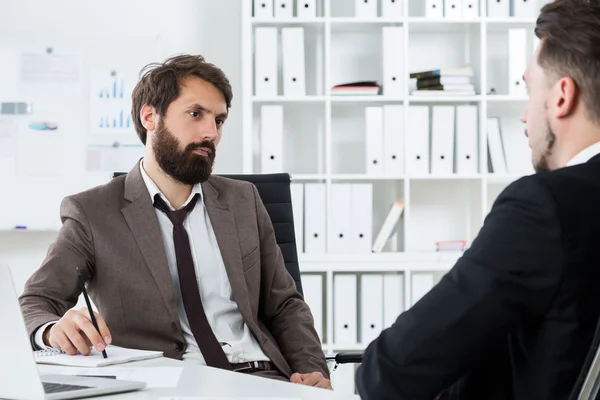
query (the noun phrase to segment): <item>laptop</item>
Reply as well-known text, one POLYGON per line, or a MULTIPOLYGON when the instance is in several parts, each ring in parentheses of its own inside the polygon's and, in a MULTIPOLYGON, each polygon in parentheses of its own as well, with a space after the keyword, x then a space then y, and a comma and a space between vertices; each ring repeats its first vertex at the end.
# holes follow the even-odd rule
POLYGON ((54 400, 78 398, 133 391, 141 389, 147 385, 143 382, 136 382, 96 377, 83 377, 63 375, 40 375, 35 360, 19 304, 17 295, 10 270, 7 265, 0 265, 0 330, 0 398, 13 399, 29 399, 33 400, 42 399, 54 400))

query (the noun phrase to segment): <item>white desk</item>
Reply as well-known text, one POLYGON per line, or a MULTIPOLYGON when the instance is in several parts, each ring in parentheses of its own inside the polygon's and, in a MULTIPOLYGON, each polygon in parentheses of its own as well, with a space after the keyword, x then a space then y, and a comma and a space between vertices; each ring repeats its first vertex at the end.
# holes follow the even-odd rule
MULTIPOLYGON (((155 366, 177 366, 183 368, 177 387, 163 388, 147 388, 141 391, 98 397, 104 399, 120 399, 147 400, 173 396, 190 396, 239 397, 256 397, 264 399, 279 397, 307 400, 325 400, 360 399, 360 396, 337 393, 333 391, 305 386, 264 378, 255 377, 250 375, 196 365, 189 361, 181 361, 165 358, 151 360, 104 367, 107 373, 114 368, 150 367, 155 366)), ((78 371, 82 368, 61 367, 37 364, 41 374, 64 374, 70 371, 78 371)))

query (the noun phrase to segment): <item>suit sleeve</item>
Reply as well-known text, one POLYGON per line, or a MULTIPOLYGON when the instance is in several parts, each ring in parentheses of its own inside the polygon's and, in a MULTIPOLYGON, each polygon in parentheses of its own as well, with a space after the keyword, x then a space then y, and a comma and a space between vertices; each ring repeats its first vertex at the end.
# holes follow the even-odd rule
POLYGON ((276 240, 273 225, 264 205, 258 194, 257 189, 253 186, 258 218, 262 272, 261 292, 262 300, 261 312, 265 322, 280 348, 292 371, 301 373, 320 372, 329 380, 329 373, 327 365, 319 338, 314 327, 314 320, 309 308, 298 291, 294 280, 286 269, 283 257, 276 240))
POLYGON ((527 319, 541 316, 549 305, 560 284, 565 263, 565 257, 556 205, 548 190, 534 178, 523 178, 508 187, 498 198, 472 245, 438 284, 414 306, 399 316, 395 323, 369 345, 364 355, 363 363, 356 375, 357 388, 363 399, 391 399, 432 400, 443 390, 451 385, 471 367, 483 361, 481 357, 500 343, 516 325, 527 319))
POLYGON ((61 202, 61 214, 62 226, 55 241, 50 245, 47 255, 42 264, 25 283, 24 291, 19 300, 28 333, 35 349, 34 336, 37 329, 46 323, 60 319, 68 310, 76 305, 81 291, 78 284, 76 267, 78 267, 86 281, 93 275, 94 256, 92 236, 86 217, 80 204, 74 198, 68 197, 61 202))

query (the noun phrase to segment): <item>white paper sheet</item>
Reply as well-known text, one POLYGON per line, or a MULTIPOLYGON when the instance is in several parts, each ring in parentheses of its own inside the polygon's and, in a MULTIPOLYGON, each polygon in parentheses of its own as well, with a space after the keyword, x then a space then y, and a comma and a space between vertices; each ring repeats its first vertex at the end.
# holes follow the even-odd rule
POLYGON ((17 174, 23 176, 62 176, 64 173, 65 149, 63 136, 60 129, 52 130, 37 130, 29 128, 28 120, 18 126, 17 141, 17 174))
POLYGON ((82 94, 82 67, 81 56, 77 54, 58 54, 52 50, 51 52, 39 51, 25 52, 21 54, 19 63, 20 87, 21 93, 30 96, 45 96, 52 97, 70 95, 77 96, 82 94))
POLYGON ((144 148, 141 143, 138 145, 89 145, 86 150, 86 170, 89 172, 128 172, 144 154, 144 148))
POLYGON ((148 388, 153 388, 176 387, 178 384, 183 368, 184 367, 140 367, 136 368, 98 368, 81 370, 74 373, 70 373, 70 375, 101 376, 116 376, 116 379, 123 380, 136 381, 145 382, 148 388))

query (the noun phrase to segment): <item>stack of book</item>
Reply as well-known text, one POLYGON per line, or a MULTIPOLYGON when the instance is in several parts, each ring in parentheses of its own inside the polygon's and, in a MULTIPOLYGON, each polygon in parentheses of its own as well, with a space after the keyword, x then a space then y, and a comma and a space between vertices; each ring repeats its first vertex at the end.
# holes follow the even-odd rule
POLYGON ((471 81, 473 74, 473 70, 469 65, 457 68, 444 68, 432 70, 414 72, 410 74, 410 91, 411 95, 431 95, 435 94, 462 95, 475 95, 475 88, 471 81))
POLYGON ((346 96, 375 95, 379 95, 381 92, 381 86, 375 81, 361 81, 359 82, 353 82, 334 86, 331 91, 331 95, 346 96))
POLYGON ((463 251, 468 249, 470 245, 467 241, 463 240, 451 240, 447 241, 442 241, 436 242, 436 251, 441 252, 448 251, 450 252, 463 251))

